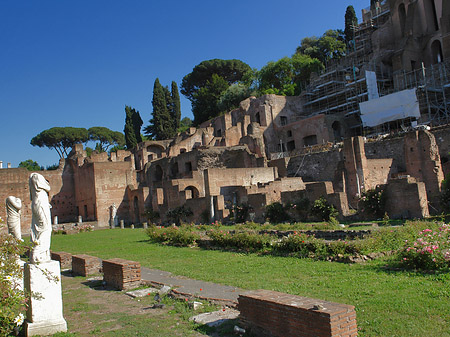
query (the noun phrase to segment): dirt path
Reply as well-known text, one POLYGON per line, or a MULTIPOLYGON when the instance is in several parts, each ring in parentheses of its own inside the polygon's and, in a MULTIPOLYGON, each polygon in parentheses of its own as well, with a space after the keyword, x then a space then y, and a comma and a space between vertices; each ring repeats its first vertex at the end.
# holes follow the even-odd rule
POLYGON ((193 325, 185 320, 180 313, 171 304, 162 309, 152 309, 154 303, 153 296, 148 296, 138 299, 134 299, 122 292, 104 289, 101 280, 89 281, 83 277, 73 277, 65 272, 62 278, 64 316, 68 324, 69 332, 79 336, 205 336, 209 335, 195 330, 193 325))

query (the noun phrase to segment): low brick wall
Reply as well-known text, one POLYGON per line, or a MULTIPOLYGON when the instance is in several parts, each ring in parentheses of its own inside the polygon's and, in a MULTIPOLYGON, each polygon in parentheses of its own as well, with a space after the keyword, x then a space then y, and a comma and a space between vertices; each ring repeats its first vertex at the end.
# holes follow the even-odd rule
POLYGON ((243 325, 248 329, 250 329, 252 334, 263 337, 278 337, 291 336, 310 337, 314 336, 321 337, 329 336, 340 337, 350 337, 357 336, 357 327, 355 310, 353 306, 324 301, 266 290, 258 290, 244 293, 239 296, 238 303, 238 308, 240 312, 240 319, 243 325))
POLYGON ((51 259, 60 262, 60 268, 63 269, 71 269, 72 267, 72 254, 65 252, 51 252, 51 259))
POLYGON ((112 259, 103 261, 103 266, 104 280, 108 286, 116 288, 120 290, 125 290, 134 288, 140 286, 141 276, 141 267, 139 262, 131 261, 126 260, 118 258, 114 258, 112 259))
POLYGON ((73 273, 82 276, 86 276, 94 274, 98 274, 101 270, 101 261, 99 258, 83 254, 77 255, 72 255, 72 269, 73 273))

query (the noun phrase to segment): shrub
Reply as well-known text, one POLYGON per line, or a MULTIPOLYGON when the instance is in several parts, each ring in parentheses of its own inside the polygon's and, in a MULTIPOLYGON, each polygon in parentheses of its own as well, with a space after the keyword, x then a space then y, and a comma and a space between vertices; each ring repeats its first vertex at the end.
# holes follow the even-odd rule
POLYGON ((144 213, 144 216, 147 218, 150 223, 153 223, 160 218, 160 216, 159 212, 153 210, 153 208, 149 207, 148 209, 147 207, 144 213))
POLYGON ((405 245, 400 254, 402 263, 409 267, 428 270, 437 270, 448 269, 450 266, 450 225, 444 224, 435 230, 427 228, 419 232, 417 240, 411 241, 405 240, 405 245))
POLYGON ((279 202, 275 202, 266 206, 266 217, 270 223, 278 223, 285 222, 290 220, 290 218, 285 209, 283 205, 279 202))
POLYGON ((193 214, 192 210, 185 205, 183 205, 170 210, 166 213, 167 218, 174 222, 176 224, 181 224, 181 222, 186 222, 188 217, 192 216, 193 214))
POLYGON ((444 212, 449 213, 450 213, 450 172, 442 182, 442 186, 441 190, 440 201, 441 206, 444 212))
POLYGON ((18 332, 23 322, 24 318, 25 305, 27 301, 27 297, 17 281, 22 279, 22 272, 17 260, 18 256, 24 253, 25 247, 23 243, 16 240, 10 235, 4 234, 0 234, 0 322, 0 336, 8 336, 14 331, 18 332))
POLYGON ((340 255, 344 256, 347 255, 353 255, 359 253, 357 246, 353 242, 341 241, 342 240, 327 242, 324 240, 318 239, 313 236, 309 236, 303 233, 295 233, 283 238, 273 246, 274 251, 281 253, 285 253, 289 254, 294 253, 301 257, 309 257, 319 259, 325 259, 340 255))
POLYGON ((385 192, 383 188, 378 185, 375 189, 371 189, 363 193, 362 194, 359 203, 358 207, 362 213, 366 214, 371 217, 381 218, 385 215, 386 196, 385 192))
POLYGON ((249 213, 254 210, 253 209, 252 207, 245 203, 244 204, 236 205, 235 204, 234 210, 234 214, 235 222, 238 223, 243 223, 247 221, 248 219, 249 213))
POLYGON ((151 241, 176 246, 189 246, 194 244, 200 238, 197 234, 192 231, 191 226, 171 227, 160 227, 152 226, 147 229, 146 233, 149 237, 151 241))
POLYGON ((336 218, 338 214, 338 213, 334 206, 329 204, 325 198, 323 197, 318 198, 320 199, 315 200, 312 208, 311 209, 311 214, 321 220, 325 221, 329 221, 331 217, 336 218))
POLYGON ((289 208, 296 213, 300 221, 305 221, 307 218, 310 211, 310 200, 306 197, 301 197, 289 205, 289 208))
POLYGON ((227 231, 219 230, 212 230, 208 232, 208 235, 211 239, 214 245, 219 247, 226 248, 234 248, 249 251, 256 251, 261 250, 270 245, 271 237, 268 235, 262 235, 249 231, 238 232, 233 234, 227 231))

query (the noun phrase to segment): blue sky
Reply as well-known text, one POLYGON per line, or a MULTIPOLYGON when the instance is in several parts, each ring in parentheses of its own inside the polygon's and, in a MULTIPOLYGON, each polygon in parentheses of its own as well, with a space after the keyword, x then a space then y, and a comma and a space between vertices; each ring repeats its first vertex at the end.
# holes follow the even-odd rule
MULTIPOLYGON (((123 131, 126 104, 138 109, 146 127, 151 116, 151 100, 154 80, 158 77, 164 86, 176 81, 180 87, 182 78, 202 61, 215 58, 228 59, 240 59, 258 70, 268 62, 292 55, 303 37, 321 35, 328 29, 343 29, 345 10, 348 5, 353 5, 358 17, 361 18, 361 9, 369 6, 370 1, 319 0, 315 1, 283 0, 274 1, 260 0, 198 1, 102 0, 0 0, 0 91, 1 133, 0 159, 5 166, 8 161, 16 168, 21 160, 32 159, 45 167, 59 161, 56 151, 30 146, 30 139, 43 130, 56 126, 68 126, 81 127, 104 126, 117 131, 123 131)), ((181 95, 182 115, 192 118, 190 102, 181 95)))

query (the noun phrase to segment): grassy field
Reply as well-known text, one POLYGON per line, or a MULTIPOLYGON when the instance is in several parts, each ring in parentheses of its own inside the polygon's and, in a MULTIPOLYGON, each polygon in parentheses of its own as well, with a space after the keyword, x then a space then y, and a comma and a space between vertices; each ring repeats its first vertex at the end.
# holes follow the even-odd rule
POLYGON ((356 309, 360 336, 450 336, 450 277, 449 273, 433 274, 389 270, 386 266, 388 262, 386 258, 362 264, 347 264, 286 257, 262 256, 255 254, 246 254, 207 250, 196 248, 178 248, 149 243, 143 229, 114 229, 82 233, 74 235, 53 235, 52 240, 52 250, 93 255, 104 259, 118 257, 141 262, 142 266, 155 268, 197 279, 249 289, 267 289, 354 305, 356 309))

